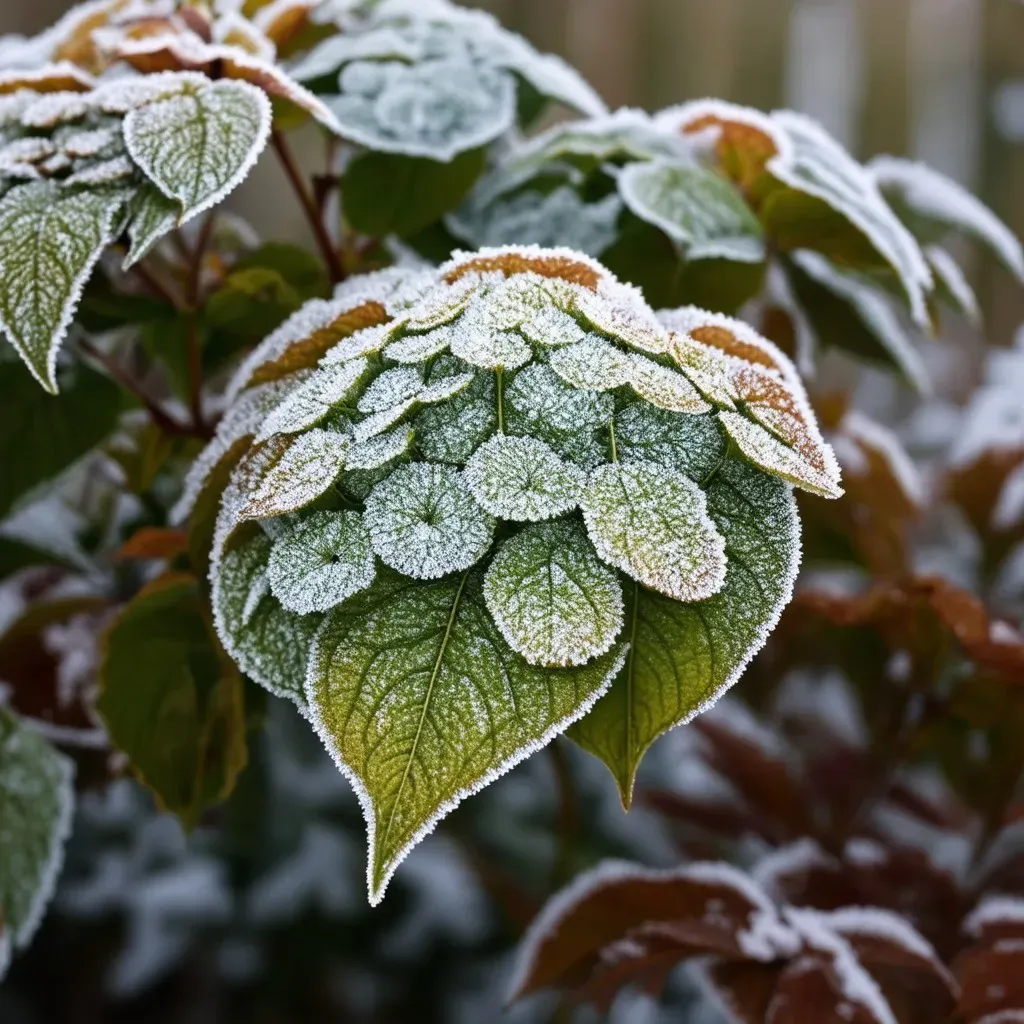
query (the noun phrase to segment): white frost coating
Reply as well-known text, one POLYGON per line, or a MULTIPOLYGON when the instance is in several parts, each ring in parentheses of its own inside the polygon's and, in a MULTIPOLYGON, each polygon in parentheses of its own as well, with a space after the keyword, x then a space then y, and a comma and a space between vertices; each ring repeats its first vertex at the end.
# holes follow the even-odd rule
POLYGON ((265 92, 245 82, 220 79, 194 91, 185 91, 129 111, 124 120, 124 140, 132 160, 167 197, 182 203, 181 224, 219 203, 246 178, 269 140, 273 113, 265 92), (167 147, 167 138, 175 137, 176 146, 167 147))
POLYGON ((877 421, 873 420, 857 410, 852 410, 845 415, 840 428, 842 432, 865 448, 875 452, 885 461, 893 478, 908 501, 919 508, 924 507, 928 497, 925 483, 918 469, 894 432, 877 421))
POLYGON ((376 573, 374 555, 362 516, 352 511, 315 512, 275 541, 267 564, 266 577, 272 592, 286 609, 302 614, 327 611, 372 584, 376 573))
POLYGON ((582 288, 577 295, 575 312, 600 333, 613 337, 633 348, 652 355, 665 355, 669 349, 669 334, 645 301, 639 290, 616 280, 605 274, 599 282, 597 293, 582 288))
POLYGON ((520 325, 520 331, 530 342, 543 347, 555 348, 582 342, 588 334, 570 314, 554 306, 545 306, 534 313, 520 325))
POLYGON ((878 1024, 899 1024, 877 983, 858 961, 855 953, 848 941, 831 928, 828 914, 812 910, 787 907, 783 912, 786 920, 810 947, 829 956, 841 991, 846 999, 863 1007, 878 1024))
POLYGON ((7 172, 22 165, 38 163, 55 153, 55 146, 49 139, 38 137, 25 137, 16 139, 0 147, 0 172, 7 172))
POLYGON ((120 77, 99 84, 88 96, 90 106, 102 113, 124 115, 136 108, 179 93, 188 89, 196 90, 209 85, 209 79, 204 75, 194 72, 165 71, 146 75, 120 77))
POLYGON ((1009 530, 1024 522, 1024 461, 1006 477, 991 516, 992 528, 1003 531, 1009 530))
POLYGON ((663 594, 683 602, 701 601, 716 594, 725 585, 726 571, 725 541, 708 513, 705 493, 688 477, 650 462, 606 464, 591 473, 581 503, 588 534, 597 552, 604 561, 663 594))
MULTIPOLYGON (((625 644, 622 652, 611 667, 604 682, 569 715, 554 724, 534 742, 526 744, 506 760, 487 772, 473 784, 457 792, 424 821, 405 845, 396 853, 378 885, 374 886, 373 867, 376 857, 376 826, 372 799, 359 777, 344 760, 314 703, 309 701, 310 718, 325 747, 357 796, 367 829, 368 852, 366 880, 370 905, 375 907, 382 901, 389 883, 395 872, 413 849, 432 832, 438 823, 455 809, 468 797, 480 791, 544 747, 589 712, 600 698, 605 695, 623 666, 629 646, 625 644)), ((310 670, 307 680, 307 694, 311 693, 316 684, 312 672, 316 657, 309 657, 310 670)))
POLYGON ((1018 278, 1024 279, 1024 250, 1014 233, 982 202, 952 179, 921 163, 889 156, 878 156, 869 162, 868 169, 884 193, 895 195, 918 216, 937 221, 951 230, 960 230, 986 244, 1018 278))
MULTIPOLYGON (((785 892, 779 881, 787 876, 800 874, 815 868, 827 868, 835 866, 835 861, 827 855, 816 841, 807 836, 794 842, 781 847, 758 860, 752 871, 752 877, 771 897, 780 902, 785 900, 785 892)), ((721 707, 726 702, 722 700, 717 707, 721 707)))
POLYGON ((353 438, 356 443, 362 443, 382 433, 399 422, 402 418, 414 410, 420 405, 417 397, 413 397, 394 406, 388 407, 373 413, 357 424, 353 429, 353 438))
POLYGON ((435 380, 421 389, 417 397, 419 403, 427 405, 445 402, 463 392, 474 382, 476 375, 470 371, 444 377, 435 380))
POLYGON ((97 80, 83 69, 69 61, 59 61, 36 68, 8 70, 0 70, 0 94, 10 92, 13 88, 30 89, 37 92, 56 91, 47 87, 55 82, 60 83, 62 92, 73 87, 85 92, 94 88, 97 80))
POLYGON ((400 427, 391 431, 377 435, 366 440, 352 445, 346 454, 345 465, 347 470, 368 470, 380 468, 404 454, 411 448, 415 434, 410 428, 400 427))
MULTIPOLYGON (((704 98, 669 107, 654 115, 653 122, 657 128, 676 134, 685 131, 687 126, 702 121, 736 122, 755 129, 769 138, 775 147, 776 155, 788 161, 794 155, 791 141, 770 116, 754 108, 746 107, 714 98, 704 98)), ((692 136, 699 147, 703 137, 716 142, 722 130, 719 125, 699 129, 692 136)))
POLYGON ((982 312, 976 295, 960 266, 946 249, 936 245, 929 245, 924 250, 938 284, 945 288, 960 313, 974 326, 980 326, 982 321, 982 312))
POLYGON ((487 552, 494 535, 495 521, 473 498, 461 473, 452 467, 426 463, 416 463, 399 467, 386 479, 375 486, 366 500, 364 517, 375 552, 386 564, 407 576, 419 579, 436 579, 453 572, 469 568, 487 552))
POLYGON ((744 949, 752 958, 767 961, 795 953, 799 946, 797 938, 779 917, 772 902, 750 877, 729 863, 699 862, 677 868, 665 869, 651 868, 630 862, 608 859, 577 875, 573 881, 550 898, 529 925, 519 945, 507 990, 509 1003, 520 993, 535 967, 541 945, 575 909, 601 890, 613 887, 620 883, 636 881, 668 885, 675 881, 727 887, 733 889, 752 905, 752 917, 763 918, 764 922, 753 938, 750 949, 744 949))
POLYGON ((801 250, 791 255, 796 265, 818 283, 850 304, 865 325, 919 393, 926 395, 931 392, 931 383, 923 360, 911 343, 891 307, 878 291, 870 288, 859 278, 838 268, 821 255, 807 250, 801 250))
POLYGON ((85 185, 99 186, 116 182, 132 177, 135 173, 135 167, 127 157, 122 156, 95 163, 72 174, 62 181, 62 185, 66 187, 85 185))
POLYGON ((460 323, 453 329, 450 347, 451 353, 472 366, 493 370, 504 369, 511 370, 522 366, 531 360, 533 353, 529 344, 518 334, 508 331, 497 331, 489 334, 460 323))
POLYGON ((26 108, 21 117, 22 125, 29 128, 51 128, 64 123, 77 120, 85 116, 89 109, 88 95, 77 92, 62 91, 43 95, 26 108))
POLYGON ((986 927, 995 924, 1024 925, 1024 898, 1006 895, 992 895, 984 898, 965 919, 962 926, 965 934, 975 938, 981 937, 986 927))
POLYGON ((344 402, 355 390, 369 368, 368 362, 364 359, 355 359, 336 366, 322 367, 314 371, 307 379, 292 390, 285 398, 267 417, 255 438, 256 442, 260 442, 277 433, 292 434, 316 425, 326 418, 334 406, 344 402))
POLYGON ((447 350, 451 343, 453 333, 449 327, 444 326, 419 334, 412 334, 389 343, 383 351, 385 358, 400 363, 414 364, 422 362, 447 350))
POLYGON ((576 344, 556 349, 551 355, 549 365, 557 375, 574 388, 597 391, 610 391, 628 384, 633 376, 634 368, 629 354, 622 351, 609 342, 596 335, 588 335, 584 340, 576 344))
POLYGON ((535 521, 553 518, 576 507, 582 494, 585 477, 579 468, 564 461, 543 442, 531 437, 510 437, 503 434, 496 434, 472 454, 465 470, 465 481, 476 500, 484 509, 500 519, 512 521, 535 521))
POLYGON ((231 405, 218 424, 214 437, 191 465, 186 475, 181 496, 170 512, 170 523, 180 524, 188 518, 212 470, 233 445, 245 437, 255 434, 264 419, 307 374, 298 374, 252 388, 231 405))
POLYGON ((337 343, 321 360, 321 366, 329 366, 376 353, 382 349, 398 326, 392 322, 363 328, 337 343))
POLYGON ((120 134, 109 127, 75 132, 64 139, 62 144, 63 152, 69 157, 79 159, 96 157, 120 142, 120 134))
POLYGON ((409 367, 401 367, 384 371, 372 382, 359 399, 357 407, 361 413, 372 413, 390 408, 418 395, 424 386, 420 369, 409 367))
POLYGON ((654 362, 638 354, 631 354, 629 369, 629 384, 636 393, 654 406, 678 413, 699 414, 710 412, 713 406, 703 398, 688 378, 683 374, 654 362))

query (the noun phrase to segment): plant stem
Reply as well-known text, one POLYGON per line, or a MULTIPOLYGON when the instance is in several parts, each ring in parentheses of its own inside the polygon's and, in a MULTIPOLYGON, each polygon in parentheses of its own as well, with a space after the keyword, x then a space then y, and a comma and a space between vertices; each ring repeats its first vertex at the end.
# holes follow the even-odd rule
POLYGON ((181 300, 172 293, 169 287, 141 263, 137 263, 132 267, 132 271, 147 288, 152 293, 178 310, 181 305, 181 300))
POLYGON ((609 423, 610 457, 612 463, 617 463, 618 459, 616 437, 615 430, 614 415, 609 423))
POLYGON ((307 190, 298 167, 283 135, 277 131, 273 131, 271 137, 272 144, 288 179, 303 209, 329 272, 332 284, 336 284, 344 279, 345 275, 336 250, 325 227, 320 211, 315 200, 307 190))
POLYGON ((215 214, 211 212, 206 217, 190 261, 186 297, 189 320, 187 343, 187 366, 190 409, 194 431, 204 436, 207 432, 202 405, 202 384, 203 380, 201 339, 197 315, 202 301, 202 265, 212 236, 215 214))
POLYGON ((497 408, 497 425, 499 433, 504 433, 503 396, 503 372, 501 368, 496 369, 496 386, 497 408))
POLYGON ((107 373, 127 391, 134 396, 147 411, 156 425, 167 434, 182 436, 192 436, 195 430, 171 417, 121 366, 86 339, 81 339, 78 344, 85 353, 104 368, 107 373))

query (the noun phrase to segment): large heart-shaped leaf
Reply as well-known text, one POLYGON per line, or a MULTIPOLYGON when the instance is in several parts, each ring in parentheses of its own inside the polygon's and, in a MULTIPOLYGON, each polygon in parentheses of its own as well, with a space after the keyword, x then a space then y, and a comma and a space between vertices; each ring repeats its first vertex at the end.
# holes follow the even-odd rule
POLYGON ((371 903, 378 904, 393 873, 410 849, 462 800, 534 752, 586 712, 604 692, 623 661, 622 645, 580 669, 544 669, 530 666, 505 643, 485 607, 480 574, 473 572, 433 582, 417 582, 388 571, 379 573, 374 585, 329 614, 316 640, 311 657, 306 694, 317 730, 358 794, 367 823, 369 846, 368 881, 371 903))
POLYGON ((733 684, 774 627, 792 592, 800 556, 799 527, 795 502, 788 485, 732 459, 723 464, 707 488, 707 511, 726 541, 727 571, 724 587, 709 600, 682 604, 637 584, 626 588, 625 628, 621 638, 631 645, 625 664, 607 696, 568 733, 576 742, 605 762, 616 779, 624 806, 631 802, 634 779, 642 756, 659 735, 705 710, 733 684))

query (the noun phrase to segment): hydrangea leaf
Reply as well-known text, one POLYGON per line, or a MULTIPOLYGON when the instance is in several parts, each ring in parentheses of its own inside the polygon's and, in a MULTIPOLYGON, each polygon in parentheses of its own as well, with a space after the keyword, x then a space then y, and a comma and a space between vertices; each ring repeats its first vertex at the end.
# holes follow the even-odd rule
POLYGON ((623 595, 617 576, 598 559, 579 524, 565 521, 528 527, 502 545, 486 573, 484 591, 487 606, 508 644, 531 664, 553 667, 581 665, 611 649, 623 626, 623 595))
POLYGON ((792 593, 800 560, 799 519, 790 486, 732 459, 722 466, 707 488, 707 511, 725 538, 728 568, 724 587, 710 599, 690 604, 676 602, 638 584, 626 588, 624 642, 631 644, 625 665, 607 696, 568 734, 581 746, 605 762, 618 784, 624 806, 629 807, 636 771, 645 752, 659 735, 705 711, 734 683, 775 626, 792 593))
POLYGON ((121 215, 131 194, 114 188, 67 192, 54 182, 33 182, 10 189, 0 200, 0 330, 10 340, 35 377, 49 392, 57 393, 56 370, 57 353, 75 313, 83 289, 103 251, 121 229, 121 215))
POLYGON ((196 578, 188 574, 169 574, 150 583, 126 606, 104 635, 97 706, 114 744, 127 755, 136 774, 157 796, 162 805, 180 816, 188 828, 195 824, 205 807, 225 799, 248 760, 242 680, 235 665, 218 644, 196 578))
POLYGON ((252 480, 248 499, 240 513, 242 519, 256 519, 279 515, 303 508, 329 489, 343 468, 345 454, 351 442, 346 436, 322 429, 314 429, 296 436, 276 435, 252 451, 260 456, 239 468, 244 472, 250 467, 255 469, 257 479, 252 480))
POLYGON ((271 123, 271 105, 263 91, 245 82, 224 80, 189 88, 130 111, 124 119, 124 139, 133 161, 167 198, 180 203, 182 223, 220 202, 248 175, 269 139, 271 123))
POLYGON ((663 161, 633 163, 624 168, 618 179, 619 191, 625 203, 636 216, 656 226, 685 248, 687 260, 696 260, 717 258, 750 263, 761 262, 765 257, 763 234, 759 223, 739 192, 726 178, 707 169, 663 161))
POLYGON ((399 467, 386 479, 377 484, 366 500, 365 518, 374 550, 384 563, 406 575, 420 579, 433 579, 468 568, 486 553, 493 537, 496 522, 474 499, 461 472, 453 467, 427 463, 418 463, 399 467))
POLYGON ((0 980, 4 974, 12 952, 27 946, 37 929, 53 893, 63 857, 64 843, 70 831, 73 802, 73 763, 38 733, 19 722, 11 712, 0 706, 0 980))
POLYGON ((375 576, 375 560, 369 536, 360 514, 352 511, 324 511, 313 513, 288 529, 275 540, 267 566, 267 577, 271 591, 285 609, 302 614, 328 611, 352 595, 370 586, 375 576))
POLYGON ((310 664, 307 695, 318 733, 357 792, 367 824, 369 851, 367 877, 371 903, 378 904, 398 864, 438 821, 462 801, 544 745, 590 709, 623 663, 621 647, 579 669, 533 668, 508 647, 486 609, 479 574, 471 573, 430 583, 416 582, 382 572, 372 587, 329 614, 317 638, 310 664))
POLYGON ((212 602, 216 627, 222 644, 244 673, 273 694, 293 700, 303 709, 305 705, 304 687, 308 657, 314 635, 322 620, 321 614, 299 614, 285 610, 270 591, 266 568, 274 542, 260 530, 223 553, 212 574, 212 602))
POLYGON ((718 592, 724 584, 726 569, 724 540, 708 515, 704 493, 686 475, 653 463, 609 463, 593 471, 584 492, 582 505, 587 531, 599 556, 609 564, 621 569, 638 581, 678 601, 701 601, 718 592))
POLYGON ((497 434, 476 450, 465 469, 465 480, 477 501, 484 509, 500 519, 515 521, 533 521, 547 519, 563 514, 578 505, 582 492, 585 476, 578 467, 564 461, 543 442, 531 437, 519 437, 497 434))

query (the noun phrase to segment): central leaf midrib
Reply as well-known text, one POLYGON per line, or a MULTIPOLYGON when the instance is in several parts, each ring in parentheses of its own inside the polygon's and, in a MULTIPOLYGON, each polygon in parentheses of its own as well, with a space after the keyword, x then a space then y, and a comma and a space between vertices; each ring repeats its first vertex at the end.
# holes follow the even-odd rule
POLYGON ((399 804, 413 764, 433 692, 451 637, 456 617, 469 573, 463 575, 453 601, 451 610, 425 696, 417 729, 399 787, 396 793, 388 823, 380 843, 380 849, 384 849, 390 836, 399 804))

